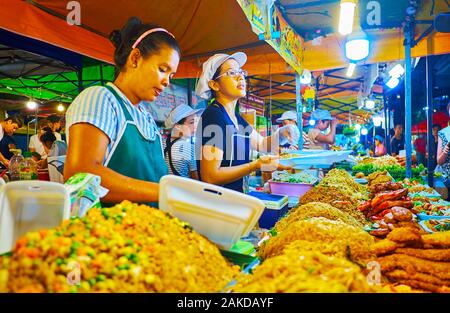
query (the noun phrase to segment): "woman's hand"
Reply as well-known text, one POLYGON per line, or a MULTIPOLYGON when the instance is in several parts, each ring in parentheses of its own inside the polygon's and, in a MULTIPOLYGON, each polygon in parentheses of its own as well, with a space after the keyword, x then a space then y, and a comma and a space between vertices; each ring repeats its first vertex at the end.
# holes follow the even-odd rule
POLYGON ((276 170, 286 170, 292 168, 288 166, 285 166, 279 163, 279 156, 269 155, 264 155, 259 158, 255 161, 257 164, 257 168, 265 172, 272 172, 276 170))

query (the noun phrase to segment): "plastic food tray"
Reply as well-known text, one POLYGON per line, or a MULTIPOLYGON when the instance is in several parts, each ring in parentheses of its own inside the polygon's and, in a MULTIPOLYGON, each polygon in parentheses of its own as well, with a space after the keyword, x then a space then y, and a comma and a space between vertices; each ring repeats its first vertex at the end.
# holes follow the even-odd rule
POLYGON ((159 207, 161 210, 169 213, 183 221, 187 222, 192 226, 194 230, 208 238, 224 250, 229 250, 242 236, 247 236, 252 229, 256 225, 264 210, 265 204, 260 200, 242 193, 214 185, 186 178, 171 175, 167 175, 162 178, 160 182, 160 190, 159 207))
POLYGON ((343 161, 352 153, 352 150, 340 151, 316 150, 305 150, 303 151, 292 151, 291 154, 294 155, 298 155, 298 157, 294 156, 290 158, 285 158, 280 159, 280 163, 285 166, 291 166, 295 168, 304 168, 313 167, 322 168, 326 168, 330 167, 333 163, 343 161))

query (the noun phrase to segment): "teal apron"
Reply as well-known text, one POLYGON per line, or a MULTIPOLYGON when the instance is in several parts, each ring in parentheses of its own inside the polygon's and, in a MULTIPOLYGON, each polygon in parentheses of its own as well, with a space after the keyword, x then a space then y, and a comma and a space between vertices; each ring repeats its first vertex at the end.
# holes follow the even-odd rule
MULTIPOLYGON (((119 134, 116 143, 114 144, 106 161, 105 166, 125 176, 145 181, 159 183, 161 177, 168 174, 168 168, 164 159, 160 134, 157 132, 157 138, 153 141, 145 139, 138 129, 123 100, 111 86, 105 86, 115 97, 119 103, 126 118, 126 122, 119 134)), ((158 203, 146 203, 154 207, 158 207, 158 203)))

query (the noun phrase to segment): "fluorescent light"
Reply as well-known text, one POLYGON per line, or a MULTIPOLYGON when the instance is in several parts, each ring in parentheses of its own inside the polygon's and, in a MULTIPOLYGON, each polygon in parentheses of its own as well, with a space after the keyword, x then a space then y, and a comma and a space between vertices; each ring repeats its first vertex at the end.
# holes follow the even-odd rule
POLYGON ((356 65, 355 63, 349 63, 349 64, 346 74, 347 77, 352 77, 355 69, 356 65))
POLYGON ((392 68, 389 72, 389 74, 391 77, 395 77, 398 78, 402 76, 405 72, 405 71, 402 65, 400 64, 398 64, 392 68))
POLYGON ((352 1, 344 0, 342 0, 340 4, 340 10, 339 21, 338 32, 342 35, 347 35, 351 33, 352 34, 355 11, 356 4, 352 1))
POLYGON ((399 79, 395 77, 391 77, 387 83, 386 82, 386 86, 392 89, 396 87, 399 83, 399 79))
POLYGON ((309 120, 309 125, 314 126, 315 124, 315 120, 309 120))
POLYGON ((361 130, 361 126, 362 127, 360 124, 356 124, 355 127, 355 128, 357 131, 361 130))
POLYGON ((375 108, 375 101, 371 99, 366 99, 365 104, 365 106, 366 108, 371 110, 375 108))
POLYGON ((63 112, 65 109, 65 107, 60 103, 57 107, 57 109, 59 112, 63 112))
POLYGON ((26 104, 27 108, 31 110, 36 109, 38 105, 37 102, 36 102, 32 100, 28 101, 26 104))
POLYGON ((363 135, 367 135, 368 133, 367 127, 366 129, 365 127, 361 129, 361 134, 363 135))
POLYGON ((347 58, 352 61, 359 61, 365 59, 369 54, 369 42, 368 40, 363 38, 358 38, 360 39, 352 39, 348 40, 345 44, 345 53, 347 58))
POLYGON ((383 119, 382 117, 378 116, 373 116, 372 118, 374 125, 374 126, 378 127, 381 126, 383 119))

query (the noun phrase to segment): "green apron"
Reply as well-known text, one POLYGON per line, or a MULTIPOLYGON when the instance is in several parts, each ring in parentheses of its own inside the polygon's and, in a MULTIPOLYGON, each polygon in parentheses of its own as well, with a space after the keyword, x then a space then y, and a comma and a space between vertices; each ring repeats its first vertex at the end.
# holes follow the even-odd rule
MULTIPOLYGON (((116 143, 114 144, 106 161, 105 166, 125 176, 145 181, 159 183, 161 177, 168 174, 168 168, 164 159, 160 134, 157 132, 157 138, 153 141, 145 139, 138 129, 123 100, 111 86, 105 86, 115 97, 119 103, 126 118, 126 122, 119 134, 116 143)), ((158 207, 158 203, 146 203, 154 207, 158 207)))

